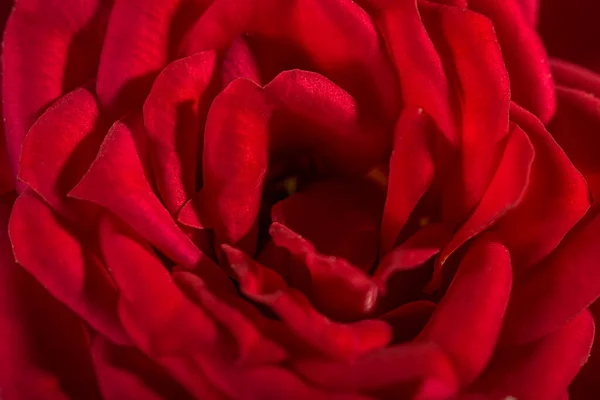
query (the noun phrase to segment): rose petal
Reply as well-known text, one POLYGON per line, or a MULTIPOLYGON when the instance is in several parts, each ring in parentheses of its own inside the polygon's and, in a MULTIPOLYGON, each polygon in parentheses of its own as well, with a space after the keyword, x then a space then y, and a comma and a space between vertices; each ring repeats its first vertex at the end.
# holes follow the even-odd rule
POLYGON ((264 337, 254 324, 242 311, 224 301, 219 297, 222 293, 212 293, 205 283, 195 275, 189 272, 181 271, 175 273, 173 277, 177 283, 195 303, 201 305, 215 320, 219 322, 235 340, 238 350, 238 363, 253 366, 263 364, 272 364, 280 362, 286 358, 286 352, 280 345, 264 337))
POLYGON ((432 118, 451 143, 457 143, 458 137, 456 115, 453 111, 456 107, 450 93, 448 81, 439 56, 422 22, 417 5, 417 1, 377 1, 369 0, 370 3, 382 3, 372 5, 377 7, 375 20, 384 38, 400 78, 404 102, 422 107, 432 118))
POLYGON ((561 243, 553 253, 538 265, 533 268, 516 284, 507 315, 503 335, 504 340, 513 343, 525 343, 547 334, 559 328, 593 302, 600 294, 600 278, 597 266, 597 260, 600 255, 600 249, 597 244, 600 237, 600 214, 596 214, 592 218, 579 224, 561 243))
POLYGON ((188 37, 185 53, 190 54, 209 49, 226 49, 239 34, 250 33, 286 39, 301 48, 318 68, 318 72, 322 72, 358 99, 360 104, 377 115, 384 115, 387 120, 392 120, 398 111, 399 99, 396 85, 389 82, 395 82, 394 72, 386 58, 376 30, 368 15, 357 4, 343 0, 337 0, 325 3, 314 0, 303 0, 293 3, 282 3, 276 0, 267 0, 251 4, 243 0, 214 0, 197 22, 188 37))
POLYGON ((552 251, 564 236, 587 211, 590 203, 588 189, 585 181, 537 118, 513 103, 511 110, 511 119, 528 134, 536 153, 531 172, 530 183, 520 204, 497 222, 495 231, 499 234, 503 242, 510 249, 513 268, 517 274, 536 262, 552 251))
POLYGON ((494 398, 503 398, 510 396, 521 399, 543 400, 544 399, 561 398, 568 386, 589 356, 594 336, 594 322, 590 313, 586 310, 556 332, 528 345, 501 349, 491 362, 489 367, 474 386, 474 391, 488 394, 494 398))
POLYGON ((263 183, 268 167, 268 136, 267 124, 270 112, 269 108, 265 103, 261 89, 254 83, 245 79, 239 79, 233 82, 214 99, 208 115, 204 139, 203 174, 204 186, 201 193, 202 198, 200 215, 206 216, 211 227, 215 229, 218 241, 222 243, 237 243, 246 238, 245 247, 250 253, 254 252, 256 231, 255 225, 260 207, 263 183))
POLYGON ((512 281, 512 272, 509 252, 501 243, 486 238, 482 238, 473 244, 462 261, 451 285, 430 320, 419 337, 420 340, 436 342, 447 353, 455 366, 462 382, 467 384, 474 380, 484 368, 491 357, 501 328, 505 311, 508 304, 512 281))
POLYGON ((7 146, 13 170, 16 176, 22 141, 31 126, 46 107, 63 94, 84 83, 94 76, 97 68, 107 14, 110 10, 110 2, 95 0, 83 2, 79 0, 26 0, 17 2, 5 29, 2 53, 3 87, 3 101, 7 146))
POLYGON ((500 2, 493 0, 469 0, 469 9, 487 16, 493 22, 503 53, 504 59, 510 78, 512 100, 524 107, 540 118, 546 124, 554 113, 556 102, 554 87, 547 54, 534 27, 521 12, 518 0, 508 0, 500 2))
POLYGON ((593 95, 579 90, 557 86, 558 107, 556 113, 547 128, 554 138, 566 153, 575 166, 584 176, 594 201, 600 200, 600 164, 595 149, 600 148, 600 100, 593 95))
POLYGON ((167 63, 174 50, 177 43, 173 43, 173 39, 183 34, 176 35, 177 30, 185 31, 192 21, 199 16, 203 8, 202 1, 189 2, 187 6, 183 0, 116 0, 112 9, 100 60, 98 70, 96 89, 100 103, 104 107, 114 112, 121 111, 141 102, 147 94, 155 77, 167 63))
POLYGON ((244 37, 240 36, 233 40, 222 61, 221 76, 222 87, 224 88, 237 78, 246 78, 260 84, 261 82, 259 75, 260 74, 258 65, 244 37))
POLYGON ((553 77, 557 85, 564 86, 573 89, 578 89, 584 92, 590 93, 600 98, 600 75, 579 65, 573 64, 567 61, 556 59, 551 59, 550 65, 551 65, 553 77))
POLYGON ((379 225, 383 203, 383 197, 378 187, 367 182, 354 180, 346 182, 326 182, 314 184, 304 191, 295 193, 274 205, 271 210, 272 221, 284 225, 311 243, 320 253, 343 258, 367 272, 371 269, 377 257, 379 241, 379 225))
POLYGON ((376 303, 378 292, 377 287, 368 274, 345 260, 334 256, 325 256, 317 252, 313 245, 295 232, 275 221, 269 231, 276 245, 286 248, 306 267, 309 277, 309 287, 305 288, 310 291, 310 299, 318 309, 330 317, 339 320, 354 320, 364 316, 372 311, 376 303))
POLYGON ((43 284, 51 294, 71 308, 93 327, 117 343, 125 344, 130 342, 117 316, 117 307, 118 293, 110 277, 104 267, 92 253, 81 244, 74 233, 70 232, 51 210, 33 192, 25 191, 16 202, 9 223, 9 233, 17 262, 43 284))
POLYGON ((491 226, 505 214, 519 204, 529 183, 531 169, 535 154, 534 148, 525 132, 514 124, 513 129, 505 149, 503 157, 489 186, 481 201, 470 216, 446 246, 436 261, 436 267, 429 289, 437 289, 441 281, 443 264, 453 252, 469 240, 491 226))
POLYGON ((389 252, 394 246, 398 236, 414 208, 433 182, 434 170, 434 161, 432 152, 433 128, 428 117, 418 108, 405 108, 396 125, 395 131, 394 148, 390 161, 387 194, 381 227, 381 245, 383 254, 389 252))
POLYGON ((201 252, 179 228, 153 192, 145 176, 142 164, 137 153, 132 131, 123 122, 117 122, 112 127, 103 142, 97 157, 83 178, 68 195, 72 197, 93 202, 111 211, 129 224, 141 235, 179 264, 190 267, 196 264, 203 256, 201 252))
POLYGON ((380 288, 384 293, 388 281, 395 272, 410 270, 421 266, 440 252, 443 247, 451 237, 452 232, 448 227, 442 224, 430 224, 423 227, 403 243, 390 252, 382 259, 374 273, 374 279, 380 288))
POLYGON ((366 171, 387 158, 391 144, 388 132, 382 129, 380 122, 367 120, 362 116, 357 100, 346 91, 322 75, 310 71, 293 70, 282 72, 265 86, 265 92, 275 109, 273 117, 280 124, 272 131, 271 138, 275 151, 298 152, 298 148, 308 148, 321 165, 345 174, 366 171))
POLYGON ((119 315, 127 332, 136 346, 152 359, 169 371, 172 376, 194 396, 198 398, 219 398, 218 392, 208 380, 201 362, 195 357, 210 353, 218 337, 218 332, 213 322, 203 311, 188 300, 176 286, 167 270, 146 244, 139 241, 132 230, 113 218, 106 218, 101 221, 100 230, 100 243, 107 266, 111 271, 121 295, 119 305, 119 315))
POLYGON ((157 180, 157 188, 168 210, 175 216, 183 204, 195 193, 198 142, 202 142, 202 125, 206 112, 199 102, 206 92, 215 68, 216 56, 214 52, 205 52, 175 61, 165 68, 156 79, 144 106, 144 124, 149 134, 152 156, 153 170, 157 180))
POLYGON ((416 344, 412 343, 387 348, 371 352, 352 363, 301 360, 294 363, 294 368, 306 379, 327 388, 377 393, 386 398, 406 397, 417 399, 442 399, 451 397, 457 391, 458 383, 451 364, 447 358, 435 345, 422 343, 416 344))
POLYGON ((413 340, 424 328, 431 317, 437 305, 429 301, 420 300, 404 304, 378 317, 378 318, 387 322, 392 327, 393 333, 393 343, 399 343, 413 340))
POLYGON ((527 22, 533 27, 537 27, 539 7, 540 0, 516 0, 517 4, 519 5, 524 16, 527 22))
POLYGON ((423 2, 421 9, 426 28, 444 61, 454 64, 445 66, 450 81, 456 81, 460 95, 462 108, 462 158, 460 172, 462 178, 452 187, 448 187, 449 198, 444 205, 444 213, 451 220, 462 220, 481 199, 492 177, 501 155, 502 141, 508 134, 508 117, 510 97, 510 83, 493 25, 488 19, 479 14, 466 10, 423 2))
POLYGON ((282 279, 272 271, 257 263, 238 250, 228 246, 223 247, 232 268, 238 276, 242 292, 252 299, 273 309, 292 331, 313 347, 331 357, 345 359, 353 359, 359 355, 385 346, 391 338, 391 332, 389 326, 382 321, 366 320, 349 324, 344 324, 333 322, 316 311, 302 293, 288 287, 282 279))
POLYGON ((156 364, 134 348, 118 346, 98 335, 94 338, 90 349, 101 393, 104 398, 116 398, 139 399, 158 400, 166 398, 173 398, 185 400, 190 400, 194 398, 182 388, 178 383, 174 381, 156 364))
POLYGON ((87 349, 88 345, 82 321, 73 313, 46 290, 21 267, 15 263, 7 230, 11 199, 3 196, 0 208, 0 313, 0 372, 0 384, 3 396, 8 399, 28 398, 35 399, 64 400, 75 398, 83 398, 93 400, 101 399, 87 349))
POLYGON ((95 157, 106 132, 106 128, 101 121, 97 103, 93 95, 85 88, 80 88, 66 95, 51 106, 33 125, 23 143, 19 169, 19 179, 26 183, 37 193, 58 213, 72 220, 82 223, 93 220, 94 210, 89 205, 67 197, 67 193, 74 187, 88 169, 95 157))
MULTIPOLYGON (((600 388, 597 383, 597 379, 598 371, 600 371, 600 343, 595 337, 594 342, 589 359, 578 374, 573 382, 569 387, 569 392, 574 399, 584 399, 588 398, 592 399, 600 396, 600 388)), ((594 319, 594 325, 597 326, 600 319, 600 301, 597 301, 590 307, 590 311, 594 319)), ((564 399, 569 400, 567 395, 564 399)))

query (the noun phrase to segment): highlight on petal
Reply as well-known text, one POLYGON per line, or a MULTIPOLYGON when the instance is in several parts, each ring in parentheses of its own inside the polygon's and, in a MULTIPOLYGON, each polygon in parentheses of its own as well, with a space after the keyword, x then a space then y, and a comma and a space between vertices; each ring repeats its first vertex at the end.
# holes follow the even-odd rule
POLYGON ((271 308, 291 330, 296 335, 317 350, 330 357, 348 360, 354 359, 358 356, 386 346, 391 338, 391 329, 385 322, 373 320, 363 320, 358 322, 346 324, 334 322, 316 311, 304 295, 300 292, 287 286, 283 279, 273 271, 259 264, 240 251, 228 246, 223 246, 231 267, 237 275, 242 293, 254 300, 271 308))
POLYGON ((16 260, 54 296, 68 306, 93 327, 117 343, 128 344, 129 340, 117 316, 117 308, 118 292, 104 266, 84 245, 76 235, 69 231, 46 204, 30 191, 26 191, 19 197, 14 206, 9 225, 9 233, 16 260))
POLYGON ((300 360, 294 363, 294 368, 307 380, 327 388, 377 394, 386 398, 405 397, 419 399, 440 399, 449 398, 457 392, 459 384, 451 362, 438 347, 430 343, 410 343, 373 351, 360 357, 352 363, 334 361, 300 360))
POLYGON ((600 100, 594 95, 580 90, 557 86, 556 90, 558 99, 558 106, 557 111, 548 125, 548 130, 564 151, 577 169, 585 178, 594 202, 600 200, 600 161, 596 150, 600 145, 600 100))
POLYGON ((88 351, 87 330, 81 320, 54 296, 49 293, 22 267, 16 264, 7 230, 10 206, 14 199, 12 195, 1 198, 0 215, 0 327, 0 371, 0 384, 3 396, 7 398, 22 398, 58 400, 65 400, 73 398, 83 398, 93 400, 101 400, 88 351))
POLYGON ((600 294, 600 274, 597 267, 597 261, 600 254, 598 243, 600 239, 600 214, 595 213, 592 217, 581 223, 567 235, 553 254, 528 271, 515 286, 507 314, 503 335, 504 341, 512 343, 524 343, 534 340, 558 329, 596 300, 600 294))
POLYGON ((429 118, 424 114, 422 108, 405 108, 396 125, 394 136, 394 148, 390 160, 387 193, 381 227, 381 249, 384 254, 392 249, 400 232, 416 205, 432 184, 434 175, 433 134, 429 118))
POLYGON ((452 72, 447 79, 455 82, 461 99, 462 115, 461 164, 459 170, 461 178, 454 187, 448 187, 450 200, 444 203, 444 213, 449 219, 460 221, 466 217, 480 200, 493 176, 501 155, 503 140, 509 133, 510 82, 493 24, 482 15, 467 10, 423 2, 421 10, 426 27, 445 64, 446 71, 452 72))
POLYGON ((543 400, 541 399, 561 398, 571 382, 588 358, 593 341, 595 328, 593 319, 589 311, 585 311, 555 332, 527 345, 521 346, 500 348, 485 372, 473 386, 473 391, 491 396, 495 398, 504 398, 510 396, 521 399, 543 400))
POLYGON ((35 123, 24 140, 21 154, 18 177, 37 193, 57 212, 61 215, 84 224, 92 217, 90 206, 79 201, 67 198, 67 194, 77 183, 88 169, 95 157, 106 132, 106 128, 102 122, 97 103, 92 93, 85 88, 80 88, 66 95, 51 106, 35 123))
POLYGON ((537 118, 513 103, 511 109, 511 120, 526 132, 535 150, 535 157, 532 167, 529 185, 520 204, 495 224, 495 230, 505 245, 510 249, 513 268, 517 274, 540 260, 554 249, 565 235, 588 210, 590 203, 588 187, 584 179, 537 118))
POLYGON ((98 60, 102 44, 106 17, 110 10, 110 2, 95 0, 86 1, 74 0, 26 0, 17 2, 5 29, 2 53, 3 87, 3 107, 8 151, 14 173, 17 173, 22 141, 32 125, 44 109, 60 96, 91 79, 97 70, 98 60))
POLYGON ((492 238, 482 237, 472 245, 463 259, 455 276, 447 292, 437 307, 433 315, 417 340, 431 341, 439 345, 452 361, 463 384, 471 383, 482 371, 491 357, 496 345, 509 299, 512 283, 512 273, 510 257, 508 249, 492 238))
POLYGON ((203 124, 207 110, 201 102, 208 89, 215 68, 216 56, 215 52, 204 52, 173 62, 164 69, 156 79, 144 105, 144 124, 150 139, 153 170, 156 177, 158 190, 169 211, 174 216, 188 199, 192 198, 195 191, 197 162, 201 156, 203 124))
POLYGON ((556 100, 554 92, 554 86, 547 53, 536 31, 535 25, 531 25, 527 19, 520 11, 518 2, 522 0, 507 0, 500 2, 493 0, 469 0, 469 9, 487 16, 493 22, 503 54, 504 61, 510 77, 511 99, 536 115, 546 124, 552 116, 556 107, 556 100))
POLYGON ((109 210, 131 226, 141 235, 175 261, 183 266, 192 267, 203 257, 202 253, 180 229, 156 196, 146 178, 143 166, 137 152, 132 131, 123 122, 116 122, 108 133, 94 162, 78 184, 68 195, 72 197, 93 202, 109 210))

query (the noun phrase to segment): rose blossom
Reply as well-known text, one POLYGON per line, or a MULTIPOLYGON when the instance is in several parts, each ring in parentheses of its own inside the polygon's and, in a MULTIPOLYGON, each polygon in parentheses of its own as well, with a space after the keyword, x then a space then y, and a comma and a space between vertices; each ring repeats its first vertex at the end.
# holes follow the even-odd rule
POLYGON ((600 81, 596 54, 585 54, 586 45, 567 52, 548 24, 561 18, 557 2, 528 0, 256 0, 17 0, 11 11, 7 1, 2 57, 3 147, 0 152, 2 311, 0 397, 5 399, 533 399, 597 398, 600 393, 600 355, 594 343, 594 318, 600 317, 597 299, 600 294, 600 218, 595 200, 600 198, 599 130, 600 126, 600 81))

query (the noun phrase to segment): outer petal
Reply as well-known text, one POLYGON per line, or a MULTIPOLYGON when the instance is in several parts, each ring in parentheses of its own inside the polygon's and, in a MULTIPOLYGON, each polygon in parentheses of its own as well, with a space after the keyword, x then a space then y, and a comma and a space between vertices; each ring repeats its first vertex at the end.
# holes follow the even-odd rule
POLYGON ((195 192, 198 147, 202 145, 203 124, 207 110, 201 102, 202 97, 209 94, 207 89, 214 71, 216 56, 214 52, 205 52, 175 61, 164 69, 157 78, 144 105, 144 123, 151 141, 153 170, 156 177, 158 190, 169 211, 175 215, 183 205, 195 192))
POLYGON ((94 97, 86 88, 80 88, 63 97, 51 106, 35 123, 24 140, 19 168, 19 178, 26 183, 60 214, 85 225, 91 217, 90 213, 92 209, 81 202, 65 196, 74 187, 88 169, 95 157, 106 132, 106 128, 101 121, 98 106, 94 97))
POLYGON ((425 24, 443 60, 453 64, 444 66, 449 74, 449 79, 456 81, 461 98, 462 110, 462 158, 460 172, 461 178, 453 187, 449 187, 449 199, 445 203, 445 212, 450 220, 462 220, 480 200, 489 184, 500 157, 502 140, 508 135, 508 117, 510 97, 510 84, 501 51, 492 23, 482 15, 456 8, 425 3, 422 8, 425 24))
MULTIPOLYGON (((578 374, 574 381, 569 387, 569 392, 573 399, 593 399, 600 396, 600 387, 597 379, 600 368, 600 342, 596 336, 595 338, 589 360, 578 374)), ((595 326, 597 326, 600 320, 600 301, 597 301, 589 308, 593 316, 595 326)), ((568 400, 568 395, 566 398, 568 400)))
POLYGON ((128 127, 121 122, 117 122, 110 130, 101 147, 98 156, 82 179, 68 195, 83 200, 87 200, 106 208, 121 218, 129 224, 140 234, 145 237, 167 255, 180 264, 189 267, 195 265, 203 255, 200 251, 178 227, 152 190, 144 174, 143 166, 137 153, 132 133, 128 127))
POLYGON ((530 183, 521 203, 496 224, 496 229, 505 244, 510 248, 513 267, 519 272, 538 261, 552 251, 564 236, 587 211, 590 203, 588 189, 584 179, 543 126, 534 116, 513 103, 511 110, 511 118, 528 134, 536 155, 532 168, 530 183))
POLYGON ((444 354, 435 346, 431 344, 415 344, 411 343, 379 350, 370 353, 351 363, 330 362, 306 360, 296 362, 294 368, 308 380, 325 387, 340 390, 347 390, 376 393, 385 398, 404 397, 418 399, 444 399, 450 397, 456 392, 458 384, 451 364, 444 354))
POLYGON ((103 265, 78 240, 75 235, 67 230, 49 208, 33 193, 26 190, 16 202, 10 219, 9 232, 17 262, 22 265, 55 296, 81 316, 93 327, 117 343, 129 343, 128 339, 117 316, 117 291, 103 265))
POLYGON ((381 227, 381 246, 384 253, 389 252, 394 246, 397 238, 402 228, 407 221, 414 208, 433 182, 434 169, 433 146, 432 127, 428 118, 419 108, 406 108, 401 115, 395 129, 394 149, 390 161, 387 194, 381 227))
POLYGON ((3 396, 8 399, 35 398, 54 400, 65 400, 75 398, 83 398, 93 400, 101 400, 88 352, 88 346, 82 321, 47 291, 21 267, 15 263, 8 236, 7 229, 10 207, 6 206, 13 200, 3 197, 0 212, 0 325, 0 384, 3 396))
POLYGON ((486 371, 474 386, 474 391, 484 393, 496 398, 503 398, 508 395, 517 398, 537 400, 554 399, 562 398, 568 386, 588 358, 594 337, 594 321, 587 310, 556 332, 528 345, 511 348, 501 348, 486 371))
POLYGON ((219 398, 220 394, 206 378, 205 371, 196 356, 210 353, 218 337, 215 325, 207 315, 186 298, 172 280, 169 273, 149 247, 138 239, 132 231, 117 220, 106 218, 100 224, 100 243, 107 265, 111 270, 117 286, 120 291, 119 314, 125 328, 136 346, 165 369, 195 397, 211 399, 219 398))
POLYGON ((600 254, 598 243, 600 239, 600 214, 596 213, 591 219, 583 222, 566 237, 556 251, 528 272, 515 287, 509 308, 503 334, 505 341, 524 343, 538 338, 561 327, 568 321, 587 307, 600 296, 600 274, 598 270, 598 258, 600 254))
POLYGON ((512 100, 524 107, 536 115, 546 124, 552 116, 556 106, 554 87, 548 57, 534 25, 530 24, 525 15, 520 12, 518 0, 507 0, 500 2, 493 0, 469 0, 469 9, 483 14, 490 18, 493 23, 498 36, 498 40, 503 50, 503 56, 510 79, 512 100))
POLYGON ((484 238, 474 243, 462 261, 455 277, 447 292, 420 336, 420 340, 432 341, 438 344, 450 357, 456 367, 461 380, 465 384, 472 382, 484 368, 491 357, 501 328, 505 311, 508 304, 512 282, 512 274, 509 252, 501 243, 484 238))
POLYGON ((573 89, 577 89, 595 95, 596 97, 600 97, 600 75, 592 71, 578 65, 563 60, 553 59, 551 61, 552 74, 556 84, 573 89))
POLYGON ((3 104, 8 151, 13 169, 16 176, 22 141, 30 127, 45 108, 64 93, 92 78, 96 70, 104 33, 106 18, 112 2, 96 0, 87 1, 71 0, 25 0, 17 3, 7 25, 4 37, 2 53, 3 75, 3 104))
POLYGON ((143 100, 156 76, 167 63, 174 50, 172 40, 180 39, 185 31, 194 19, 199 17, 204 1, 186 2, 182 0, 116 0, 111 13, 98 70, 97 92, 102 106, 113 111, 121 111, 143 100))
POLYGON ((174 381, 157 365, 134 348, 130 347, 120 347, 97 335, 93 340, 91 347, 91 352, 97 377, 102 394, 105 399, 137 399, 160 400, 166 398, 173 398, 185 400, 190 400, 194 398, 174 381))
POLYGON ((592 94, 577 90, 558 86, 556 90, 558 98, 558 108, 556 113, 548 127, 551 134, 565 152, 576 168, 582 173, 586 180, 594 201, 598 201, 600 197, 600 161, 597 151, 600 146, 600 100, 592 94))

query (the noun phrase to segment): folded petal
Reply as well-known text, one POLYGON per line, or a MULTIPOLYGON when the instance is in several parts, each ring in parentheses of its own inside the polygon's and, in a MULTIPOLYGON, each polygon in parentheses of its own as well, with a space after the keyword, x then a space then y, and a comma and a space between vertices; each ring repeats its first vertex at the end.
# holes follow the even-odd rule
POLYGON ((512 272, 509 251, 501 243, 488 238, 481 238, 472 245, 462 261, 451 285, 418 339, 437 343, 451 359, 463 384, 471 383, 483 370, 493 353, 502 324, 505 311, 508 304, 512 283, 512 272))
POLYGON ((9 234, 17 262, 46 287, 48 291, 78 314, 93 327, 117 343, 130 343, 117 316, 118 292, 104 266, 84 245, 74 233, 70 232, 46 204, 30 191, 26 191, 16 201, 9 224, 9 234))
POLYGON ((436 267, 430 288, 436 288, 441 281, 442 265, 453 252, 469 240, 491 226, 504 215, 519 204, 523 197, 530 179, 530 174, 535 154, 534 149, 527 135, 517 126, 513 124, 513 129, 505 149, 503 157, 485 194, 471 215, 445 247, 436 263, 436 267))
POLYGON ((586 180, 594 202, 600 200, 600 162, 597 152, 600 145, 600 100, 594 95, 580 90, 557 86, 558 108, 548 127, 549 131, 567 155, 577 169, 582 173, 586 180))
POLYGON ((132 132, 128 126, 121 122, 117 122, 112 127, 106 137, 94 162, 78 184, 68 195, 72 197, 93 202, 107 209, 128 223, 141 235, 179 264, 190 267, 196 264, 203 256, 201 252, 179 228, 152 190, 144 173, 144 169, 137 151, 132 132))
POLYGON ((313 245, 295 232, 275 221, 271 226, 270 233, 276 245, 287 249, 300 265, 292 265, 291 267, 297 269, 305 267, 308 275, 306 285, 295 282, 298 287, 309 291, 309 298, 316 308, 331 318, 338 320, 356 320, 372 312, 377 301, 378 289, 375 283, 367 273, 341 258, 323 255, 317 252, 313 245))
POLYGON ((363 320, 359 322, 344 324, 332 321, 316 311, 304 295, 296 290, 289 288, 285 282, 273 271, 262 266, 238 250, 228 246, 223 247, 232 268, 238 276, 242 293, 254 300, 271 308, 293 332, 311 346, 328 356, 343 359, 353 359, 360 355, 386 346, 391 338, 391 329, 385 322, 372 320, 363 320))
POLYGON ((19 169, 19 179, 26 183, 48 203, 59 214, 73 220, 84 223, 92 219, 93 210, 90 205, 67 197, 68 192, 77 184, 94 160, 107 129, 101 121, 100 112, 94 95, 86 88, 80 88, 66 95, 53 104, 33 125, 23 143, 19 169))
POLYGON ((406 108, 402 113, 395 127, 394 149, 390 158, 387 194, 381 227, 381 246, 384 254, 390 251, 394 246, 399 234, 416 205, 432 184, 434 175, 433 136, 434 128, 429 119, 422 109, 416 108, 406 108))
POLYGON ((144 124, 150 139, 153 169, 157 182, 157 188, 168 210, 175 216, 183 204, 195 194, 197 161, 201 156, 202 134, 207 108, 202 102, 203 96, 208 95, 208 87, 213 74, 216 60, 215 52, 205 52, 175 61, 166 67, 156 79, 144 105, 144 124))
POLYGON ((500 2, 492 0, 469 0, 469 9, 485 15, 493 22, 499 43, 503 50, 503 56, 510 79, 511 99, 537 116, 546 124, 552 116, 556 106, 556 101, 553 82, 547 53, 536 31, 536 27, 527 20, 527 16, 521 12, 519 0, 508 0, 500 2))
POLYGON ((110 7, 110 2, 94 0, 84 2, 77 0, 25 0, 17 3, 5 30, 2 53, 3 77, 3 104, 7 144, 14 175, 17 171, 22 141, 31 126, 48 105, 65 93, 93 78, 97 68, 106 20, 110 7))
POLYGON ((0 214, 0 304, 0 372, 0 384, 4 396, 11 399, 30 398, 40 398, 52 400, 64 400, 76 398, 95 400, 101 399, 88 351, 87 332, 81 320, 63 304, 45 290, 42 285, 20 266, 15 263, 7 230, 11 199, 4 196, 1 201, 0 214))
POLYGON ((587 185, 584 179, 538 119, 528 112, 513 103, 511 110, 511 119, 527 133, 535 151, 535 157, 532 167, 529 185, 520 204, 497 222, 495 230, 510 250, 513 268, 517 274, 541 259, 552 251, 564 236, 587 211, 590 203, 587 185))
POLYGON ((538 338, 556 330, 595 301, 600 295, 600 276, 597 266, 597 260, 600 255, 598 244, 600 237, 600 214, 596 213, 593 217, 579 224, 561 243, 553 253, 526 273, 515 286, 507 314, 503 335, 503 339, 508 342, 524 343, 538 338))
POLYGON ((259 67, 255 58, 245 38, 241 35, 233 40, 229 48, 224 55, 221 68, 221 85, 224 88, 237 78, 245 78, 253 81, 259 84, 261 83, 259 67))
POLYGON ((503 398, 510 396, 517 398, 537 400, 562 398, 569 385, 588 358, 594 337, 594 322, 590 313, 586 310, 568 323, 555 332, 532 343, 524 346, 501 348, 490 363, 489 367, 474 385, 473 391, 487 394, 495 398, 503 398))
POLYGON ((567 61, 558 59, 551 59, 550 63, 554 80, 555 80, 556 84, 562 86, 573 89, 577 89, 595 95, 596 97, 600 97, 600 75, 579 65, 571 63, 567 61))
POLYGON ((509 123, 510 83, 494 28, 490 20, 479 14, 458 8, 445 6, 424 2, 421 9, 425 25, 437 49, 446 63, 445 67, 451 81, 455 81, 461 98, 462 114, 462 158, 459 171, 461 178, 454 187, 449 188, 451 200, 445 206, 450 220, 461 220, 469 213, 482 197, 492 177, 501 155, 502 141, 508 134, 509 123))

